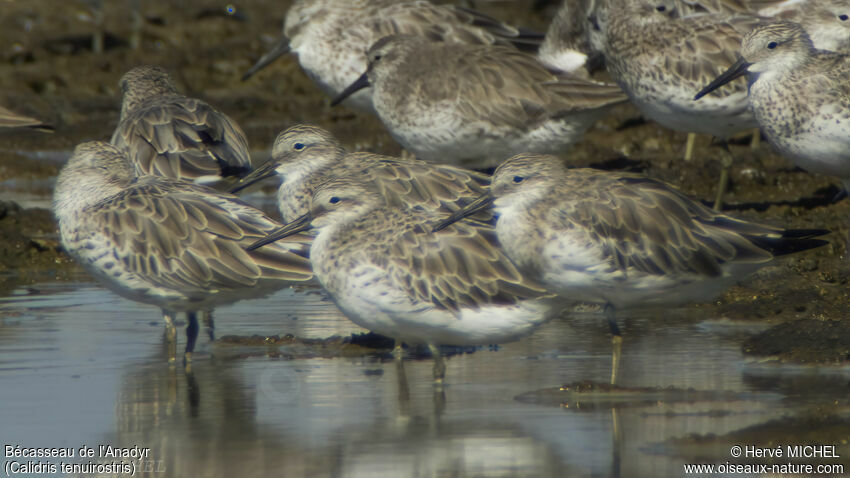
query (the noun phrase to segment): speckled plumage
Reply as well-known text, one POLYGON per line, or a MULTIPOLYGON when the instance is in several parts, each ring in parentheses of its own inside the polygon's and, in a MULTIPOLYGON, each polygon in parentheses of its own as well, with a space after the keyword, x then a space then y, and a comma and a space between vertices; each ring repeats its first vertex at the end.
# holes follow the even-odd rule
MULTIPOLYGON (((278 206, 285 221, 291 221, 307 212, 314 188, 334 177, 358 177, 366 181, 371 181, 389 203, 411 208, 416 207, 429 211, 451 213, 463 206, 469 199, 477 197, 484 192, 489 184, 489 176, 460 168, 446 165, 435 165, 416 160, 408 160, 369 153, 348 153, 330 132, 314 125, 300 124, 289 128, 279 134, 274 143, 271 158, 239 183, 236 190, 240 190, 255 182, 276 174, 284 178, 278 192, 278 206)), ((486 215, 478 219, 488 220, 486 215)))
POLYGON ((810 0, 807 4, 776 14, 775 18, 799 23, 807 31, 816 49, 826 50, 850 54, 850 0, 810 0))
MULTIPOLYGON (((742 221, 716 212, 688 198, 667 184, 634 174, 583 169, 567 169, 557 157, 542 155, 518 155, 504 162, 494 174, 490 198, 498 215, 496 230, 505 252, 523 273, 566 298, 608 304, 618 309, 651 305, 666 306, 710 299, 748 274, 767 264, 776 256, 823 245, 825 241, 809 238, 827 231, 786 231, 779 228, 742 221)), ((484 198, 454 217, 460 217, 489 203, 484 198)))
MULTIPOLYGON (((366 69, 365 51, 375 42, 384 36, 396 34, 409 34, 452 43, 511 45, 512 42, 539 42, 539 39, 528 38, 515 28, 477 12, 452 5, 437 5, 421 0, 296 0, 286 14, 282 39, 242 77, 248 78, 283 54, 290 52, 295 53, 303 70, 327 95, 336 96, 366 69)), ((346 105, 362 111, 373 111, 369 92, 358 92, 347 101, 346 105)))
POLYGON ((770 15, 795 8, 796 5, 807 4, 810 0, 676 0, 676 5, 681 11, 681 15, 687 15, 703 13, 750 14, 755 14, 765 16, 770 15))
MULTIPOLYGON (((535 327, 560 311, 559 307, 542 287, 524 278, 502 252, 492 228, 466 222, 460 222, 436 234, 430 231, 430 225, 439 217, 424 211, 387 206, 385 200, 373 186, 347 178, 336 178, 315 189, 307 219, 318 232, 309 253, 317 278, 343 312, 355 323, 373 331, 409 343, 460 345, 492 344, 516 339, 533 331, 535 327)), ((305 219, 284 226, 284 234, 305 227, 305 219)))
POLYGON ((570 76, 552 74, 533 56, 506 47, 487 45, 451 45, 409 36, 394 36, 381 39, 369 49, 368 83, 372 85, 372 99, 378 115, 393 137, 409 151, 425 161, 454 164, 471 168, 484 168, 496 165, 510 155, 523 151, 557 153, 580 139, 585 131, 612 106, 625 101, 626 97, 616 85, 598 83, 570 76))
POLYGON ((816 48, 826 50, 850 53, 850 0, 754 0, 750 1, 736 0, 681 0, 682 13, 686 15, 705 12, 712 13, 738 14, 745 13, 752 14, 800 23, 810 36, 816 48))
POLYGON ((281 226, 260 211, 232 196, 189 182, 154 176, 138 176, 124 152, 109 143, 91 142, 79 145, 58 176, 54 197, 53 209, 58 220, 63 247, 70 255, 108 288, 125 298, 159 306, 168 324, 177 312, 187 312, 193 322, 196 311, 210 311, 217 306, 264 295, 293 283, 308 281, 312 276, 307 256, 310 238, 299 234, 262 251, 247 253, 243 248, 281 226))
POLYGON ((608 71, 644 115, 665 126, 678 131, 708 134, 725 139, 738 131, 756 127, 756 122, 748 107, 746 82, 741 80, 699 102, 693 101, 693 94, 722 71, 736 58, 742 36, 763 19, 755 16, 710 14, 689 16, 684 18, 671 18, 672 0, 603 0, 596 12, 597 22, 605 38, 603 47, 608 71), (663 12, 656 11, 660 3, 668 4, 663 12))
POLYGON ((750 84, 749 100, 760 126, 770 142, 779 152, 806 170, 839 177, 845 182, 845 188, 850 185, 850 56, 814 49, 811 40, 799 24, 780 21, 758 26, 743 39, 742 56, 737 62, 701 92, 724 89, 728 78, 748 73, 750 84))
POLYGON ((120 82, 123 94, 120 120, 110 142, 125 150, 140 174, 148 174, 177 179, 188 179, 209 178, 244 175, 251 170, 251 164, 247 140, 244 133, 236 123, 223 113, 201 100, 184 96, 179 93, 165 70, 154 66, 143 66, 132 69, 123 76, 120 82))

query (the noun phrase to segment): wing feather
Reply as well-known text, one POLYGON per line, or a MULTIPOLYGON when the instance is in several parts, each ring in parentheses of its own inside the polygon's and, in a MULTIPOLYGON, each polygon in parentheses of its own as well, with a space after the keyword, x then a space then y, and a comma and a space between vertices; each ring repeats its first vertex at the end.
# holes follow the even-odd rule
POLYGON ((753 242, 753 237, 782 237, 782 229, 735 220, 718 213, 690 199, 663 183, 643 177, 624 174, 613 176, 608 173, 571 171, 570 175, 578 182, 570 190, 585 192, 564 203, 562 207, 549 210, 547 219, 568 228, 585 230, 591 240, 602 244, 603 252, 613 267, 627 274, 632 271, 656 275, 665 274, 690 273, 708 276, 722 275, 722 264, 732 261, 757 263, 769 261, 774 256, 753 242))
POLYGON ((239 126, 222 113, 200 100, 179 96, 172 96, 159 99, 123 118, 112 137, 112 143, 127 150, 134 163, 142 173, 159 175, 177 179, 183 178, 192 179, 202 176, 239 174, 250 169, 250 159, 246 137, 239 126))
POLYGON ((312 277, 308 256, 310 237, 297 235, 252 252, 246 252, 244 248, 281 226, 262 213, 235 198, 191 183, 170 181, 150 176, 139 179, 137 183, 109 201, 94 206, 91 212, 91 231, 104 235, 108 243, 114 246, 114 255, 130 270, 156 286, 179 288, 189 294, 205 295, 205 291, 240 288, 255 285, 262 280, 306 281, 312 277))

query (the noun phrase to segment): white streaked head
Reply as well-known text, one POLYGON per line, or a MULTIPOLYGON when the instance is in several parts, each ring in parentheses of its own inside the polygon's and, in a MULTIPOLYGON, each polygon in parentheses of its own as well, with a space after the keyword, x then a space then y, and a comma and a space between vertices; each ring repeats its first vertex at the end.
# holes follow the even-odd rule
POLYGON ((277 174, 281 175, 286 181, 297 180, 309 173, 331 167, 339 161, 346 152, 337 139, 328 131, 317 126, 306 124, 298 124, 285 130, 278 135, 274 142, 272 150, 272 156, 277 174))
POLYGON ((810 38, 800 24, 786 21, 778 21, 759 25, 743 37, 741 55, 748 64, 748 72, 757 74, 765 72, 771 72, 780 74, 797 69, 808 59, 814 48, 810 38))
POLYGON ((538 197, 546 192, 557 183, 564 173, 564 166, 559 157, 549 155, 535 154, 519 154, 510 158, 500 165, 494 173, 491 186, 492 193, 495 198, 495 204, 497 208, 509 205, 519 204, 538 197))
POLYGON ((80 210, 119 193, 134 181, 136 177, 135 169, 124 151, 109 143, 96 141, 79 144, 74 150, 70 158, 58 175, 54 193, 54 211, 61 220, 65 214, 80 210))
POLYGON ((790 20, 799 22, 809 35, 815 47, 819 49, 850 53, 850 2, 811 2, 794 10, 790 13, 780 15, 781 19, 788 16, 790 20))
POLYGON ((148 65, 134 68, 125 73, 118 83, 123 95, 121 114, 122 118, 144 104, 151 98, 163 95, 179 94, 167 71, 161 67, 148 65))
POLYGON ((320 228, 330 225, 342 224, 361 217, 367 213, 386 204, 385 200, 372 184, 348 178, 334 178, 317 187, 313 193, 311 203, 311 211, 313 228, 320 228))

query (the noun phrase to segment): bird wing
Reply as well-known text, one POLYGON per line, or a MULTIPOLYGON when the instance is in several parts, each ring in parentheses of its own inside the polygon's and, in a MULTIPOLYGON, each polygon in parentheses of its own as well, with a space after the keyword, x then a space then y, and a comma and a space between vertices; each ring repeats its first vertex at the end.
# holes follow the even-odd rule
POLYGON ((526 43, 541 42, 532 35, 524 35, 517 29, 476 11, 448 5, 436 5, 426 1, 396 3, 382 8, 366 21, 360 23, 371 29, 376 40, 385 36, 399 34, 407 34, 419 36, 435 41, 471 44, 496 44, 509 45, 513 42, 526 43))
MULTIPOLYGON (((428 164, 417 160, 401 160, 397 158, 376 156, 367 154, 362 156, 368 161, 367 174, 390 204, 413 206, 419 206, 429 211, 440 211, 449 214, 461 208, 467 202, 485 193, 489 186, 490 176, 453 166, 428 164)), ((357 160, 358 153, 353 153, 351 158, 357 160)))
MULTIPOLYGON (((738 60, 742 37, 764 19, 756 16, 742 15, 725 18, 715 15, 701 15, 678 21, 665 22, 665 27, 676 29, 675 33, 664 36, 665 48, 681 53, 673 55, 665 55, 655 51, 656 61, 663 62, 665 70, 676 72, 670 77, 675 81, 677 76, 690 84, 707 85, 738 60)), ((746 93, 747 85, 745 78, 731 82, 726 88, 716 90, 716 94, 722 96, 746 93)))
POLYGON ((421 301, 433 303, 435 307, 456 312, 465 307, 480 307, 490 304, 514 304, 521 300, 539 298, 547 295, 544 288, 524 278, 500 249, 494 228, 461 221, 437 233, 431 233, 429 225, 422 223, 421 215, 410 215, 413 221, 389 246, 387 257, 390 278, 410 296, 421 301))
POLYGON ((144 173, 177 179, 186 178, 191 179, 208 175, 239 175, 250 170, 250 159, 246 137, 241 128, 225 115, 204 102, 196 99, 183 97, 173 97, 158 101, 133 113, 121 121, 112 138, 112 143, 127 150, 139 170, 144 173))
POLYGON ((179 186, 163 182, 158 177, 145 177, 116 197, 93 206, 91 226, 93 232, 104 235, 112 246, 114 258, 126 268, 153 284, 202 295, 211 290, 231 289, 256 285, 262 278, 286 281, 305 281, 312 277, 308 254, 310 239, 305 236, 295 236, 252 252, 245 252, 245 247, 268 234, 280 225, 259 211, 237 199, 191 183, 182 182, 179 186))
POLYGON ((640 176, 624 174, 612 178, 609 174, 588 173, 571 186, 575 199, 565 203, 565 208, 551 208, 548 220, 572 228, 583 228, 593 241, 603 245, 603 253, 615 269, 627 273, 634 271, 656 275, 690 273, 705 276, 722 276, 722 264, 732 261, 758 263, 770 260, 774 256, 753 242, 753 238, 769 237, 778 238, 782 236, 782 229, 740 221, 718 213, 688 198, 664 183, 640 176))

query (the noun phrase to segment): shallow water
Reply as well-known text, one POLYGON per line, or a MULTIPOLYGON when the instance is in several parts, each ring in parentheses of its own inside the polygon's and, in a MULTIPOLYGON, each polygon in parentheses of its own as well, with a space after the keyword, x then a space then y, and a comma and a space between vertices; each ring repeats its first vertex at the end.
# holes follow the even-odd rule
MULTIPOLYGON (((418 357, 404 360, 401 368, 383 352, 355 357, 329 357, 307 347, 236 346, 207 340, 203 330, 191 371, 167 363, 162 323, 157 308, 123 300, 96 285, 82 282, 38 285, 17 289, 0 301, 0 441, 3 445, 75 447, 103 445, 150 448, 146 460, 122 459, 146 476, 681 476, 685 462, 734 463, 723 435, 846 397, 848 375, 837 368, 784 368, 747 362, 740 353, 740 338, 752 328, 701 317, 692 309, 645 315, 625 320, 621 385, 691 388, 701 391, 727 391, 733 394, 682 400, 635 393, 563 403, 514 397, 578 380, 608 381, 610 370, 610 340, 600 313, 590 312, 564 317, 547 324, 525 340, 448 357, 447 383, 441 394, 430 382, 432 361, 418 357), (688 447, 689 435, 721 435, 714 447, 688 447)), ((216 310, 216 335, 294 335, 300 338, 322 338, 359 332, 316 290, 287 289, 265 299, 240 303, 216 310)), ((65 459, 85 463, 99 459, 65 459)), ((850 446, 838 450, 850 456, 850 446)))

